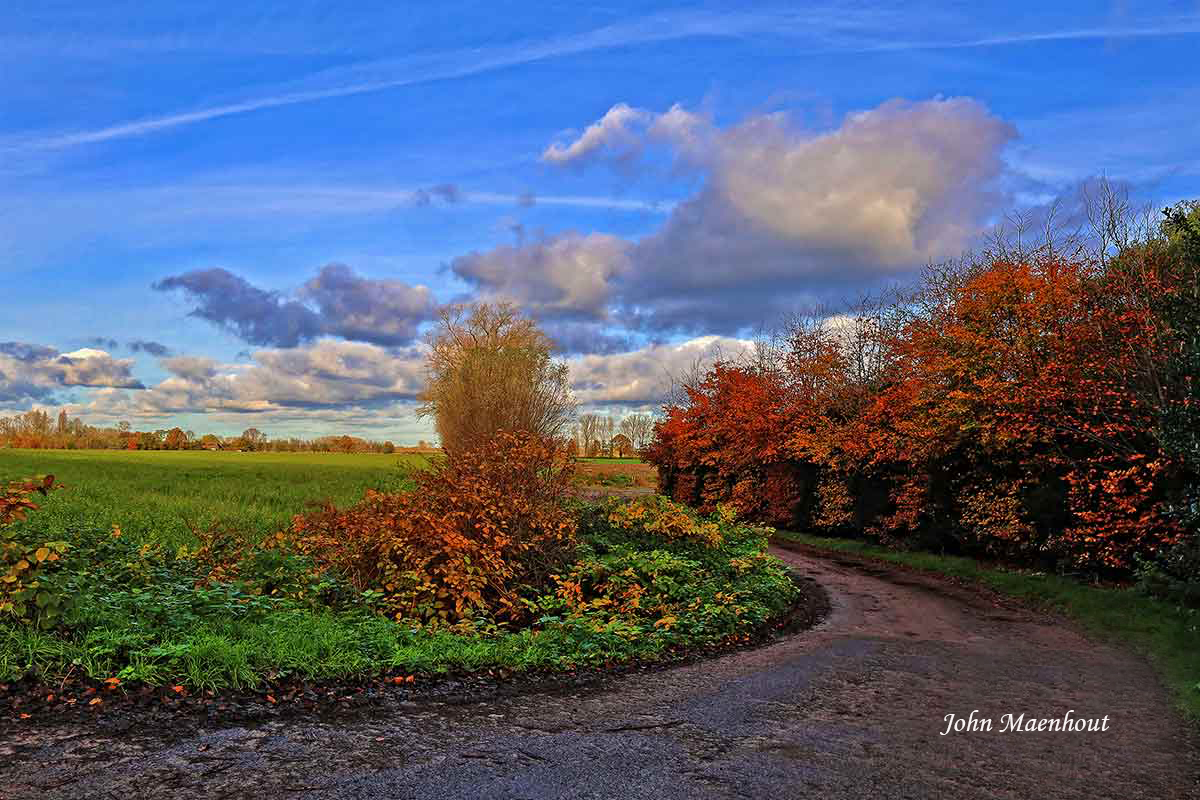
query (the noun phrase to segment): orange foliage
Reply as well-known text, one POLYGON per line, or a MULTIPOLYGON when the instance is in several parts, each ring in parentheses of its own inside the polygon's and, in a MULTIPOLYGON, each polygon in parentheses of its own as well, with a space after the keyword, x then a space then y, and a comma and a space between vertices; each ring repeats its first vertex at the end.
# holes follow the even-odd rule
POLYGON ((668 408, 647 455, 671 497, 709 509, 727 501, 748 517, 773 524, 841 533, 852 527, 888 540, 902 540, 1018 558, 1060 561, 1093 569, 1129 570, 1137 554, 1153 554, 1179 538, 1172 489, 1195 479, 1180 460, 1162 451, 1155 429, 1170 404, 1187 402, 1159 377, 1169 356, 1154 299, 1164 294, 1169 269, 1147 256, 1130 269, 1125 262, 1076 262, 1050 257, 988 263, 930 272, 921 288, 895 304, 854 318, 854 329, 809 322, 795 323, 769 366, 719 363, 687 391, 686 402, 668 408))
POLYGON ((343 511, 330 506, 295 518, 285 537, 322 566, 335 568, 360 590, 381 592, 383 605, 393 616, 436 624, 465 622, 483 616, 516 621, 526 613, 517 593, 522 584, 543 585, 574 548, 575 522, 562 503, 570 482, 570 462, 557 444, 530 435, 501 432, 480 446, 451 460, 435 462, 429 471, 416 474, 416 491, 394 494, 369 491, 363 503, 343 511))

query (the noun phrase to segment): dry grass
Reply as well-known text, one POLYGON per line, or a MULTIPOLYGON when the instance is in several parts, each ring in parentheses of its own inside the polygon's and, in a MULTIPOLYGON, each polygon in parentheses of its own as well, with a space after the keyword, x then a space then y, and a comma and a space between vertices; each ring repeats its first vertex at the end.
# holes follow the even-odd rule
POLYGON ((577 477, 576 481, 580 486, 593 487, 643 488, 656 489, 658 485, 656 469, 651 465, 640 463, 600 462, 579 462, 576 466, 577 477))

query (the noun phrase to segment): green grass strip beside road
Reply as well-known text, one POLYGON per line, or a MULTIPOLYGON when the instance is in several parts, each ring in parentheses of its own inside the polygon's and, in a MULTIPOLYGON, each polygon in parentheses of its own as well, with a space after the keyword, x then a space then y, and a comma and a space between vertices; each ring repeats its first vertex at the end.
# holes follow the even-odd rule
POLYGON ((1195 723, 1200 724, 1200 610, 1185 608, 1141 594, 1134 589, 1090 586, 1073 579, 1045 573, 1002 568, 969 558, 914 551, 896 551, 864 541, 821 537, 789 532, 777 532, 776 538, 823 550, 847 553, 881 560, 920 570, 972 581, 1036 607, 1059 611, 1077 622, 1089 633, 1099 638, 1120 643, 1150 658, 1160 670, 1165 681, 1174 692, 1182 712, 1195 723))

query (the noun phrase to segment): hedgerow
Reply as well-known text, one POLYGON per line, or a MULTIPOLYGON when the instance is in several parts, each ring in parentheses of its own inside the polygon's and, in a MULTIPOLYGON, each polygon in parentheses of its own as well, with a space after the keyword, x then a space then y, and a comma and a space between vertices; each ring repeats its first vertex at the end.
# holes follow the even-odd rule
POLYGON ((839 317, 796 320, 752 362, 721 362, 687 386, 684 401, 668 406, 646 458, 657 466, 663 491, 708 512, 727 502, 748 518, 781 527, 830 535, 864 534, 891 545, 924 547, 1113 575, 1129 575, 1140 558, 1155 563, 1179 580, 1200 580, 1177 574, 1196 537, 1200 491, 1200 209, 1170 209, 1160 230, 1113 253, 1067 256, 1059 249, 999 251, 982 260, 930 267, 918 287, 839 317))

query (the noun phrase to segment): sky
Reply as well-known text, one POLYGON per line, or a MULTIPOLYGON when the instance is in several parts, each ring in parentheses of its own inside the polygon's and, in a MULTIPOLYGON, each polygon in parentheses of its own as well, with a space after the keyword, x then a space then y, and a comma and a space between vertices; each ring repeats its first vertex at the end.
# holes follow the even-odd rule
POLYGON ((1014 212, 1077 207, 1081 191, 1103 177, 1141 203, 1160 206, 1200 195, 1200 2, 920 3, 448 3, 430 4, 9 2, 0 21, 0 414, 61 406, 92 424, 234 433, 253 426, 272 436, 351 434, 403 443, 432 438, 432 424, 413 413, 423 378, 423 341, 440 305, 508 299, 535 317, 560 345, 583 409, 618 414, 658 407, 672 375, 717 352, 731 353, 784 314, 831 308, 884 286, 911 281, 921 265, 962 255, 1014 212))

